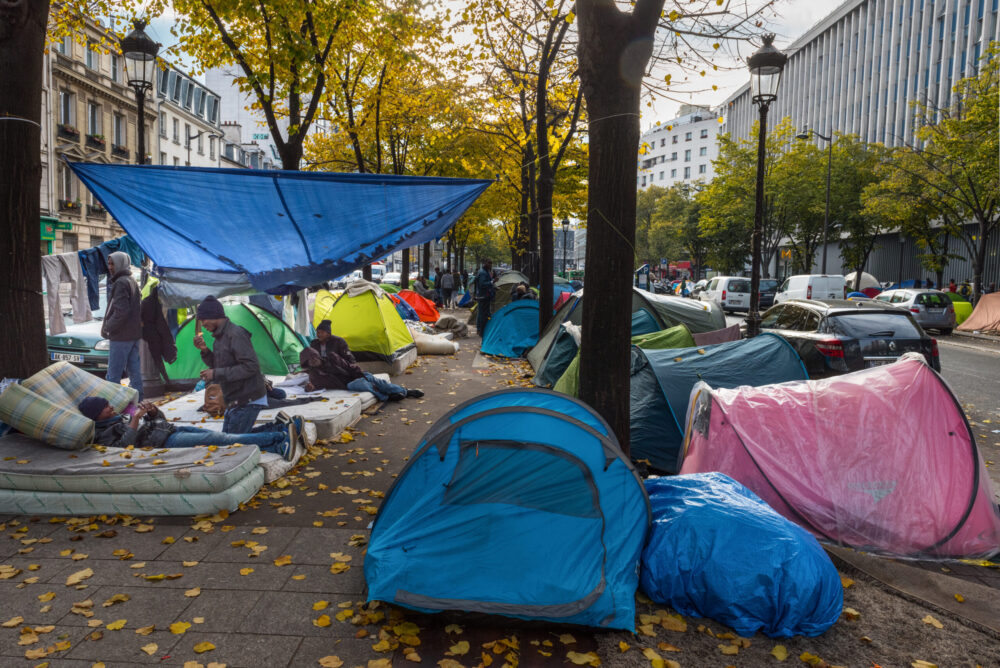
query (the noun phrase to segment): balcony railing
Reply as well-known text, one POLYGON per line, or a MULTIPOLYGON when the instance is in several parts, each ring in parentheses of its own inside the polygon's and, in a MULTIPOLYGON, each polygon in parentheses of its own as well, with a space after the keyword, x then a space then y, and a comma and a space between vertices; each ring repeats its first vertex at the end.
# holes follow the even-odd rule
POLYGON ((58 136, 64 138, 74 140, 78 139, 81 133, 73 126, 69 124, 58 124, 58 136))
POLYGON ((99 203, 95 203, 87 206, 87 212, 88 216, 102 216, 106 213, 106 209, 99 203))
POLYGON ((101 135, 97 134, 88 134, 86 138, 86 143, 88 147, 95 148, 103 151, 106 146, 106 142, 105 138, 101 135))
POLYGON ((58 201, 59 211, 73 211, 78 212, 81 208, 81 203, 77 200, 73 200, 61 199, 58 201))
POLYGON ((125 159, 129 159, 130 155, 129 149, 125 146, 114 144, 112 146, 112 154, 115 156, 120 157, 125 159))

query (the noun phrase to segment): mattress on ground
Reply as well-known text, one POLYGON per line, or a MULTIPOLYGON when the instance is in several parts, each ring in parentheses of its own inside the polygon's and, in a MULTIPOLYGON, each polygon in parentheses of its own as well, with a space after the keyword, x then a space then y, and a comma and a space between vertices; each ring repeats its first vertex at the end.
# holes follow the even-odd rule
POLYGON ((0 439, 0 489, 22 491, 84 494, 95 493, 115 495, 212 494, 223 492, 245 478, 258 467, 260 452, 256 446, 235 446, 145 449, 93 448, 82 451, 68 451, 53 447, 19 434, 11 434, 0 439))
POLYGON ((227 488, 212 492, 200 493, 170 492, 159 493, 99 492, 61 492, 0 489, 0 512, 33 515, 85 516, 107 514, 154 516, 182 516, 212 514, 224 509, 231 512, 252 498, 264 484, 264 469, 255 465, 246 475, 227 488))

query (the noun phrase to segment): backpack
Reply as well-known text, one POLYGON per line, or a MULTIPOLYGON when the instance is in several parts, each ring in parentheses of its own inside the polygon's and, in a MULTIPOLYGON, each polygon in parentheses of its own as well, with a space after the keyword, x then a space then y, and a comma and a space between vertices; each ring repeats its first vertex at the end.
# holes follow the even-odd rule
POLYGON ((222 391, 221 385, 217 383, 213 383, 206 386, 204 403, 201 409, 213 417, 220 417, 226 412, 226 403, 222 391))

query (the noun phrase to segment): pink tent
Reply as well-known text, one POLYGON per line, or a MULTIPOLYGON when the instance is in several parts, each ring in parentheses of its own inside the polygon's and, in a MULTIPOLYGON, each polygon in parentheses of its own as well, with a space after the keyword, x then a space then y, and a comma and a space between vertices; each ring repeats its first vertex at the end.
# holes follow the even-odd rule
POLYGON ((566 292, 561 292, 556 302, 555 301, 554 309, 557 310, 575 294, 573 292, 565 291, 566 292))
POLYGON ((1000 551, 1000 519, 991 483, 967 420, 949 387, 918 355, 910 353, 892 364, 822 380, 714 390, 702 383, 694 387, 687 420, 686 453, 680 473, 721 471, 747 486, 780 513, 830 543, 904 556, 986 558, 1000 551))

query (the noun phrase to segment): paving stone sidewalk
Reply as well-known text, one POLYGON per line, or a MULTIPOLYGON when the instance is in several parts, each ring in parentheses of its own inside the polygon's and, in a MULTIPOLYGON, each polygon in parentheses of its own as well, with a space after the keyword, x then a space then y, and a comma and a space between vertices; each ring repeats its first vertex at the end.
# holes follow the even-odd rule
POLYGON ((206 518, 96 518, 0 517, 0 666, 131 666, 148 665, 257 667, 360 666, 367 668, 414 665, 441 666, 567 666, 574 660, 605 665, 653 666, 648 650, 685 666, 756 666, 780 663, 770 652, 780 643, 794 665, 803 651, 831 664, 849 666, 906 666, 919 659, 945 666, 1000 665, 999 638, 947 612, 905 600, 858 572, 845 579, 845 605, 858 611, 819 638, 776 641, 760 636, 744 640, 727 636, 728 629, 712 621, 688 619, 685 632, 665 628, 666 613, 640 596, 641 632, 595 634, 585 629, 525 623, 494 617, 424 615, 366 603, 362 565, 370 524, 383 497, 427 427, 455 405, 480 393, 527 383, 523 363, 495 363, 477 354, 478 339, 471 338, 456 356, 424 358, 401 379, 404 385, 425 390, 426 398, 387 405, 378 414, 366 416, 341 442, 318 444, 290 475, 266 487, 243 511, 206 518), (923 621, 929 613, 942 627, 923 621))

